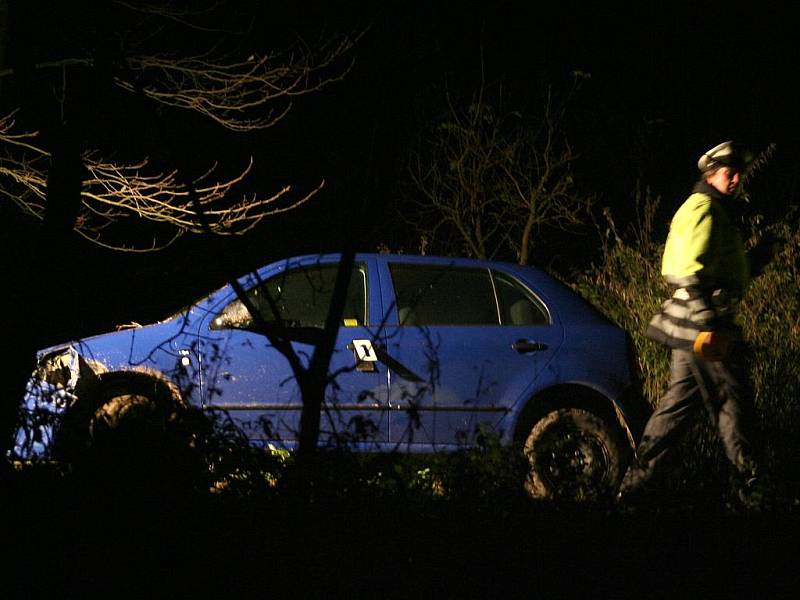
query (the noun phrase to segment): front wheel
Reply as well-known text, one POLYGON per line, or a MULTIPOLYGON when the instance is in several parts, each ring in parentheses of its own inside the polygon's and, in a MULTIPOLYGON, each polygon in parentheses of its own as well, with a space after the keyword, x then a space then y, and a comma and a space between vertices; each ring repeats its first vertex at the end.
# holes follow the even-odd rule
POLYGON ((627 453, 616 432, 604 420, 588 411, 576 408, 565 408, 549 412, 533 426, 524 444, 524 454, 528 461, 529 468, 525 483, 526 492, 533 498, 548 498, 568 500, 584 500, 610 497, 616 489, 622 476, 627 453))
POLYGON ((170 406, 171 402, 158 402, 148 396, 136 394, 120 394, 108 398, 93 414, 89 424, 90 439, 92 444, 106 446, 110 445, 131 447, 146 448, 159 443, 166 439, 170 423, 178 415, 177 404, 170 406))
POLYGON ((130 378, 107 383, 98 393, 96 407, 88 420, 86 464, 90 468, 103 470, 108 477, 116 476, 132 483, 147 480, 163 480, 175 485, 191 484, 193 479, 203 473, 203 458, 197 443, 206 431, 204 417, 177 398, 168 387, 155 380, 130 378))

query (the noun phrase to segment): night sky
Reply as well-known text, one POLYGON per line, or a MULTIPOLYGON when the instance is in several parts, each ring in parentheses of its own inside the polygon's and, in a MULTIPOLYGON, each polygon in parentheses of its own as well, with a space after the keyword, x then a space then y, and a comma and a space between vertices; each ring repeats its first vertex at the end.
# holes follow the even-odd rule
MULTIPOLYGON (((793 81, 798 55, 789 17, 768 7, 742 8, 711 2, 652 2, 635 4, 563 2, 353 2, 306 2, 278 8, 271 3, 229 3, 238 19, 249 24, 244 44, 276 50, 299 36, 311 43, 320 32, 365 32, 354 51, 355 65, 345 80, 297 101, 289 115, 276 126, 259 134, 231 135, 180 111, 165 117, 158 129, 146 108, 113 91, 80 84, 82 75, 73 74, 67 105, 83 127, 87 146, 102 145, 118 153, 144 153, 167 164, 178 155, 178 162, 201 171, 216 160, 222 173, 239 168, 250 155, 257 161, 250 189, 264 192, 289 183, 304 191, 326 181, 318 198, 296 214, 266 224, 249 238, 210 245, 207 240, 186 238, 164 253, 142 257, 96 250, 77 240, 61 259, 81 282, 66 292, 91 315, 69 329, 106 330, 112 323, 155 318, 251 267, 300 252, 338 250, 350 239, 360 251, 373 251, 382 243, 395 250, 414 251, 416 244, 399 219, 406 156, 421 127, 441 113, 444 89, 463 99, 481 83, 481 64, 486 83, 502 87, 504 103, 535 114, 541 110, 541 95, 546 86, 565 90, 575 70, 588 75, 570 110, 568 138, 580 156, 575 170, 581 190, 598 194, 600 206, 610 206, 623 222, 632 215, 631 195, 638 180, 662 197, 663 227, 696 178, 695 161, 703 151, 730 137, 742 140, 758 151, 774 141, 778 153, 753 185, 759 211, 780 216, 796 201, 800 139, 793 81)), ((40 59, 56 48, 73 48, 107 16, 91 2, 76 3, 76 12, 61 12, 50 26, 41 19, 30 19, 24 34, 31 52, 40 59)), ((591 231, 577 236, 554 236, 537 257, 545 266, 583 265, 591 255, 591 231)), ((20 98, 4 83, 4 108, 37 102, 55 106, 52 96, 20 98)), ((187 35, 170 41, 171 49, 201 50, 214 37, 187 35)), ((110 44, 113 36, 99 35, 96 44, 110 44)))
MULTIPOLYGON (((741 139, 757 153, 774 141, 778 150, 767 168, 753 183, 753 194, 766 214, 781 215, 794 200, 798 173, 795 158, 800 147, 800 129, 791 88, 798 52, 787 14, 766 8, 748 9, 709 3, 652 2, 623 7, 612 3, 561 2, 550 4, 510 1, 506 2, 410 4, 392 1, 370 11, 357 2, 340 3, 339 9, 302 10, 302 23, 344 28, 349 24, 369 22, 373 25, 357 49, 357 65, 346 81, 317 98, 308 98, 308 109, 298 110, 282 125, 288 132, 302 131, 321 141, 299 146, 299 157, 289 167, 297 178, 318 170, 331 183, 365 199, 360 209, 369 237, 402 247, 382 221, 383 206, 395 200, 407 150, 425 121, 436 115, 445 85, 457 97, 464 97, 481 82, 481 56, 486 83, 503 86, 504 103, 536 115, 541 109, 541 91, 548 85, 560 91, 568 88, 573 70, 589 74, 571 107, 568 138, 581 157, 575 167, 583 190, 594 192, 624 220, 630 213, 631 194, 638 180, 663 198, 665 214, 674 210, 696 177, 695 162, 702 152, 726 139, 741 139), (354 169, 363 179, 354 181, 354 169)), ((289 23, 299 16, 287 15, 289 23)))

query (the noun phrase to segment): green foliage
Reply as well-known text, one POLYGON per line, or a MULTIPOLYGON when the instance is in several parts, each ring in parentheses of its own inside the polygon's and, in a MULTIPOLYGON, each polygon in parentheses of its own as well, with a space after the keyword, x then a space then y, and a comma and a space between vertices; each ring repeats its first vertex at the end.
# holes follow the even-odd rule
POLYGON ((494 433, 481 433, 475 447, 460 451, 434 454, 358 453, 343 449, 320 452, 302 459, 293 452, 272 447, 264 449, 252 447, 243 432, 224 416, 218 418, 212 432, 198 440, 207 472, 199 479, 203 488, 219 501, 270 501, 329 507, 377 504, 394 506, 405 512, 427 514, 455 506, 462 510, 507 514, 526 499, 522 485, 527 466, 520 449, 503 447, 494 433))
MULTIPOLYGON (((769 228, 767 232, 776 240, 780 249, 761 275, 753 281, 742 303, 741 317, 745 335, 753 351, 751 373, 766 459, 783 479, 791 478, 796 484, 800 479, 800 462, 793 442, 800 423, 800 408, 796 402, 800 392, 800 286, 800 223, 791 216, 769 228)), ((757 235, 750 239, 751 246, 757 241, 757 235)))
POLYGON ((213 427, 197 439, 197 447, 203 458, 203 472, 197 476, 198 487, 218 497, 247 498, 270 498, 276 495, 279 482, 293 463, 293 456, 286 450, 273 447, 259 448, 251 446, 247 437, 226 414, 217 414, 213 420, 213 427))
POLYGON ((434 491, 441 500, 451 505, 456 505, 469 510, 507 514, 513 511, 518 504, 526 499, 522 485, 528 466, 520 449, 516 447, 502 447, 494 434, 479 435, 477 446, 468 450, 447 454, 434 455, 430 457, 429 477, 435 485, 434 491))
POLYGON ((495 435, 481 436, 478 446, 460 451, 432 454, 366 454, 341 451, 319 453, 312 464, 295 464, 279 486, 283 492, 293 495, 299 494, 304 502, 334 504, 346 504, 355 502, 361 505, 376 502, 410 513, 429 514, 450 508, 457 508, 465 511, 507 515, 526 500, 523 487, 526 465, 520 449, 502 447, 495 435))

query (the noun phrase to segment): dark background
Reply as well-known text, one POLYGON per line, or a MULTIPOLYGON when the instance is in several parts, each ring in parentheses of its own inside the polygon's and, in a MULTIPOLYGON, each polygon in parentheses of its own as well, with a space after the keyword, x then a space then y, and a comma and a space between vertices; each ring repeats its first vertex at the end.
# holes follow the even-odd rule
MULTIPOLYGON (((96 86, 97 75, 69 70, 65 112, 81 129, 87 147, 99 147, 122 156, 150 156, 154 163, 201 173, 216 161, 220 175, 238 171, 252 155, 256 166, 243 191, 271 192, 289 183, 300 193, 326 181, 317 198, 295 213, 267 221, 247 238, 214 240, 189 235, 161 253, 131 255, 99 249, 76 237, 53 259, 63 265, 64 280, 58 284, 58 297, 76 307, 74 320, 52 334, 73 337, 106 330, 121 322, 154 320, 250 268, 297 253, 340 250, 348 242, 365 252, 385 246, 395 251, 416 252, 419 242, 398 215, 406 210, 405 158, 422 127, 442 114, 445 89, 458 101, 469 97, 483 81, 496 90, 501 85, 505 105, 539 115, 543 89, 567 90, 575 70, 588 75, 570 107, 567 136, 579 156, 576 167, 578 189, 598 194, 598 207, 610 206, 622 227, 634 216, 633 192, 640 183, 662 198, 658 233, 665 234, 668 220, 696 178, 695 162, 702 152, 726 139, 740 139, 758 152, 774 141, 778 152, 753 184, 754 209, 773 219, 783 215, 795 201, 799 135, 793 87, 797 51, 788 14, 765 5, 756 9, 710 3, 651 2, 629 6, 613 3, 453 2, 411 3, 394 1, 375 3, 352 1, 296 3, 289 7, 268 3, 228 3, 230 14, 246 26, 240 45, 278 50, 299 37, 311 44, 324 32, 365 32, 354 49, 355 64, 344 80, 297 101, 288 116, 274 127, 258 133, 231 134, 185 111, 156 109, 111 87, 96 86)), ((79 51, 91 31, 113 53, 112 14, 103 3, 79 2, 64 10, 46 7, 14 27, 34 61, 53 58, 57 51, 79 51)), ((588 225, 568 235, 553 231, 534 255, 533 262, 564 274, 588 266, 597 249, 597 231, 588 225)), ((7 247, 23 252, 36 226, 4 202, 7 247)), ((26 96, 4 81, 3 104, 48 112, 59 110, 52 90, 26 96)), ((170 50, 200 51, 215 41, 214 34, 187 33, 170 39, 170 50)))

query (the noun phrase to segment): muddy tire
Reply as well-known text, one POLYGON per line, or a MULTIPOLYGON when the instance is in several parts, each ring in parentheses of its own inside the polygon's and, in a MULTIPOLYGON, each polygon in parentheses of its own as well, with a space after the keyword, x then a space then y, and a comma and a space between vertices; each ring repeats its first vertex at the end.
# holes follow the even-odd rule
POLYGON ((193 485, 204 472, 203 458, 198 447, 198 440, 206 433, 204 426, 209 423, 199 412, 185 405, 165 383, 152 378, 134 377, 105 382, 95 399, 95 409, 88 418, 86 450, 78 464, 94 477, 107 480, 109 485, 121 487, 137 486, 143 483, 185 488, 193 485))
POLYGON ((177 395, 166 383, 155 378, 136 373, 103 382, 94 400, 94 409, 88 421, 89 442, 91 446, 100 445, 143 447, 162 444, 179 432, 179 424, 187 409, 177 395))
POLYGON ((622 476, 627 455, 626 448, 616 431, 601 418, 583 409, 567 408, 552 411, 535 423, 525 441, 523 452, 529 463, 529 469, 525 484, 526 491, 532 497, 576 501, 608 498, 612 496, 622 476))
POLYGON ((169 423, 176 418, 176 411, 160 404, 147 396, 135 394, 121 394, 110 398, 95 411, 89 423, 89 436, 91 445, 147 446, 163 441, 168 434, 169 423))

